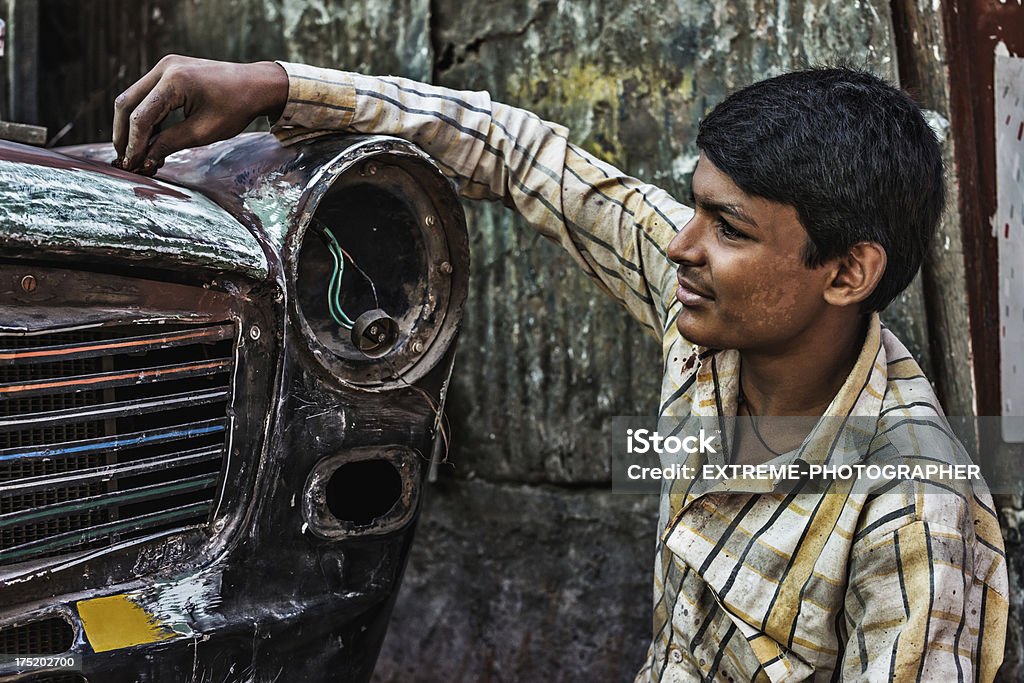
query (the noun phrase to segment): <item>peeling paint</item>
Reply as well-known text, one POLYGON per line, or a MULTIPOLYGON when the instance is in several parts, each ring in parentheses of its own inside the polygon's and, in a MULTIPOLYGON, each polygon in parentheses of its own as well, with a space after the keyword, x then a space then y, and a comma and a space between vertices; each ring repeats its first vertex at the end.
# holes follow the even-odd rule
POLYGON ((279 246, 283 246, 290 223, 289 220, 303 192, 303 188, 287 181, 275 182, 284 175, 280 173, 274 173, 263 183, 249 190, 242 195, 242 203, 259 218, 269 237, 279 246))
POLYGON ((95 652, 103 652, 183 637, 196 637, 200 634, 214 630, 225 623, 224 617, 214 611, 221 602, 221 573, 217 570, 209 570, 203 574, 195 575, 173 582, 158 582, 128 593, 78 601, 77 607, 86 634, 95 652))
POLYGON ((153 261, 186 263, 213 269, 235 271, 260 280, 270 272, 263 251, 249 232, 219 207, 200 194, 146 179, 126 179, 86 167, 86 163, 51 153, 45 157, 11 152, 11 144, 0 147, 0 242, 5 248, 64 253, 100 252, 129 261, 153 261), (53 158, 64 160, 62 164, 52 163, 53 158))
POLYGON ((155 622, 171 630, 177 635, 190 637, 212 631, 225 623, 225 619, 217 610, 222 601, 221 593, 222 571, 213 567, 198 575, 191 575, 177 581, 157 582, 126 595, 151 614, 155 622))

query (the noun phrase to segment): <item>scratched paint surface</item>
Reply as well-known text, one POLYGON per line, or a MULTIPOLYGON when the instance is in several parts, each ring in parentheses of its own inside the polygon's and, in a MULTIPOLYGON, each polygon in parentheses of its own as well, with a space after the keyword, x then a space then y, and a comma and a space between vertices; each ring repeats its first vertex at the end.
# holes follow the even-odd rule
POLYGON ((138 182, 83 167, 81 163, 50 153, 37 160, 28 154, 14 156, 6 146, 0 152, 0 247, 38 250, 42 257, 48 252, 75 253, 85 250, 105 253, 131 261, 159 260, 236 272, 258 279, 266 278, 269 269, 263 251, 248 231, 219 207, 198 193, 143 179, 138 182))
POLYGON ((224 624, 224 618, 216 611, 221 602, 221 572, 215 569, 176 581, 156 582, 144 588, 123 594, 79 601, 77 607, 87 637, 95 652, 102 652, 182 637, 193 637, 212 630, 224 624))
MULTIPOLYGON (((995 113, 997 196, 997 211, 992 223, 998 241, 999 255, 1000 338, 1003 415, 1024 415, 1024 58, 998 55, 995 61, 995 113)), ((1010 442, 1024 442, 1024 432, 1021 420, 1004 420, 1003 425, 1003 439, 1010 442)))

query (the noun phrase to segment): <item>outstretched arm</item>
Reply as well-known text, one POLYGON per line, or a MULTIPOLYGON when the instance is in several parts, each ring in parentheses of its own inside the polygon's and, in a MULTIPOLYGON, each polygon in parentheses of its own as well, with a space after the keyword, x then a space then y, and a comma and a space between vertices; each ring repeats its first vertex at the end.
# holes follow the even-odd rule
POLYGON ((267 115, 276 120, 274 131, 285 144, 322 130, 399 135, 414 142, 431 154, 460 184, 464 197, 499 200, 523 215, 540 233, 562 245, 593 280, 660 338, 664 330, 675 287, 674 270, 663 249, 692 213, 661 190, 636 180, 569 143, 566 128, 546 122, 523 110, 492 102, 486 93, 460 92, 398 78, 376 78, 300 65, 265 63, 239 65, 171 57, 118 98, 115 114, 115 145, 123 167, 145 173, 155 172, 165 156, 184 147, 207 143, 238 133, 256 116, 267 115), (184 109, 186 120, 149 140, 155 124, 178 106, 184 109))

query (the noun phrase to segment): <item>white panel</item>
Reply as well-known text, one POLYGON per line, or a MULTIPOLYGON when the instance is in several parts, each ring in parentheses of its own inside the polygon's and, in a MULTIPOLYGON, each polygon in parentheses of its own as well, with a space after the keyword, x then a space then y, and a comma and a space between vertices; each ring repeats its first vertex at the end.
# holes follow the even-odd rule
MULTIPOLYGON (((997 54, 995 60, 995 128, 997 196, 997 210, 992 225, 999 244, 999 287, 1002 414, 1006 416, 1024 416, 1024 169, 1024 59, 997 54)), ((1024 442, 1024 420, 1003 420, 1003 440, 1010 442, 1024 442)))

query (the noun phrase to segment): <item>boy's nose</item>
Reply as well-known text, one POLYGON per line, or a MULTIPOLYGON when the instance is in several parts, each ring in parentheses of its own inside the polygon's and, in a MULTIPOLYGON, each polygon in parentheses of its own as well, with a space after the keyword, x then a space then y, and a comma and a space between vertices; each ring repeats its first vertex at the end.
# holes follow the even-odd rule
POLYGON ((705 258, 700 236, 704 232, 701 228, 701 222, 695 213, 673 238, 669 243, 666 253, 669 259, 676 263, 687 265, 702 265, 705 258))

